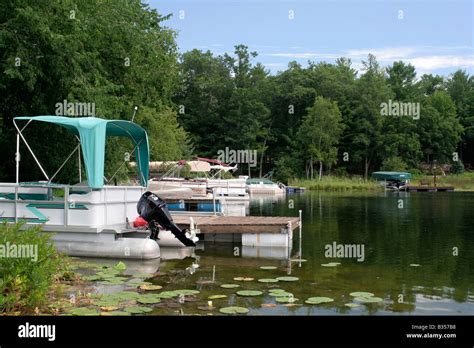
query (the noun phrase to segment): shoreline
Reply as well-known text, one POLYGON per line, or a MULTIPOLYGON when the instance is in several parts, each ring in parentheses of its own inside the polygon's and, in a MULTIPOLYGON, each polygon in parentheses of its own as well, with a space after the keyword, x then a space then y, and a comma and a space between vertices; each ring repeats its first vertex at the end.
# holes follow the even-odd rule
MULTIPOLYGON (((314 179, 291 179, 287 182, 289 186, 299 186, 311 191, 327 191, 331 192, 346 191, 371 191, 375 192, 379 191, 383 192, 384 188, 378 183, 371 179, 366 181, 361 177, 323 176, 321 182, 318 178, 314 179)), ((437 176, 437 186, 453 186, 455 192, 474 192, 474 172, 468 172, 461 174, 455 174, 444 176, 437 176)), ((433 175, 424 175, 414 174, 411 182, 414 186, 422 181, 427 182, 433 187, 433 175)))

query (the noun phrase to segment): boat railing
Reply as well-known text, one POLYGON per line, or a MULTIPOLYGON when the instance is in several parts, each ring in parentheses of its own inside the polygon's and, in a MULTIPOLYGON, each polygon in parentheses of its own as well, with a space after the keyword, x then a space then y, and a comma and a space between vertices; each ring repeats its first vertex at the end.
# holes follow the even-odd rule
MULTIPOLYGON (((16 224, 22 220, 23 216, 19 216, 19 204, 26 204, 32 206, 40 204, 57 204, 56 209, 64 209, 64 213, 61 225, 65 227, 70 226, 70 210, 77 208, 77 205, 88 205, 95 206, 104 205, 103 225, 109 224, 109 205, 123 204, 123 210, 124 212, 122 222, 125 223, 128 221, 127 212, 127 205, 131 204, 135 205, 138 200, 136 197, 130 198, 129 191, 135 191, 140 190, 141 195, 146 189, 141 186, 104 186, 100 189, 93 189, 86 185, 77 185, 59 184, 44 182, 28 182, 26 183, 4 183, 0 184, 0 189, 3 194, 9 195, 13 194, 13 199, 5 198, 0 200, 1 203, 14 203, 13 219, 16 224), (29 192, 21 189, 45 189, 44 192, 29 192), (59 190, 63 191, 62 195, 55 195, 53 190, 59 190), (99 196, 92 194, 95 192, 100 192, 99 196), (28 198, 28 194, 34 198, 28 198), (38 196, 43 197, 38 200, 38 196), (123 191, 123 195, 122 193, 116 191, 123 191)), ((79 226, 75 223, 74 226, 79 226)))

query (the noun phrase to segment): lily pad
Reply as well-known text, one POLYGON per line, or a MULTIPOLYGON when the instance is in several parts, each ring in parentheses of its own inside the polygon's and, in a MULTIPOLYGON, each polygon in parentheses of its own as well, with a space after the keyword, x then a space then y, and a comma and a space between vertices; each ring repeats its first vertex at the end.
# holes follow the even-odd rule
POLYGON ((291 282, 300 280, 299 279, 298 277, 290 276, 283 276, 281 277, 277 277, 276 279, 280 281, 291 282))
POLYGON ((354 303, 347 303, 343 305, 350 308, 352 308, 360 307, 360 305, 355 303, 354 303))
POLYGON ((131 307, 125 307, 123 310, 130 313, 135 314, 147 313, 152 311, 152 309, 148 307, 140 306, 135 306, 131 307))
POLYGON ((233 288, 237 288, 241 286, 237 284, 223 284, 219 286, 222 288, 231 289, 233 288))
POLYGON ((74 308, 68 311, 71 315, 80 316, 91 316, 98 315, 99 313, 96 309, 92 308, 88 308, 82 307, 80 308, 74 308))
POLYGON ((254 279, 255 278, 247 277, 237 277, 233 278, 233 280, 238 281, 253 281, 254 279))
POLYGON ((263 294, 263 292, 262 291, 254 290, 240 290, 242 291, 237 291, 237 295, 242 296, 250 297, 251 296, 258 296, 263 294))
POLYGON ((179 295, 182 295, 186 296, 191 295, 195 295, 200 293, 201 292, 197 290, 187 289, 181 289, 172 291, 179 295))
POLYGON ((100 307, 101 311, 115 311, 119 309, 119 307, 117 306, 102 306, 100 307))
POLYGON ((378 297, 356 297, 355 300, 364 303, 373 303, 382 302, 383 300, 382 298, 378 297))
POLYGON ((278 268, 275 266, 261 266, 260 269, 265 270, 274 270, 278 268))
POLYGON ((311 297, 306 300, 305 303, 310 304, 314 304, 329 303, 334 301, 334 299, 327 297, 311 297))
POLYGON ((329 262, 331 263, 321 264, 321 266, 326 267, 335 267, 341 264, 342 263, 336 262, 329 262))
POLYGON ((136 300, 138 303, 147 304, 153 304, 161 302, 161 299, 157 297, 153 297, 146 295, 142 295, 136 300))
POLYGON ((147 291, 159 290, 162 289, 162 286, 158 285, 150 284, 143 284, 138 286, 139 288, 139 289, 147 291))
POLYGON ((292 259, 289 261, 294 262, 307 262, 307 260, 305 259, 292 259))
POLYGON ((369 292, 354 292, 350 293, 350 296, 357 297, 369 297, 374 296, 374 294, 369 292))
POLYGON ((411 264, 408 266, 415 267, 419 267, 422 265, 418 264, 411 264))
POLYGON ((130 316, 131 314, 131 313, 123 311, 112 311, 108 312, 103 312, 99 315, 104 316, 130 316))
POLYGON ((179 293, 178 293, 174 291, 164 291, 155 295, 159 298, 162 298, 167 299, 179 296, 179 293))
POLYGON ((277 279, 269 278, 264 278, 262 279, 258 279, 258 282, 265 283, 275 283, 279 281, 277 279))
POLYGON ((120 300, 132 300, 136 299, 141 295, 137 293, 130 291, 121 291, 116 293, 110 294, 111 299, 112 298, 116 298, 120 300))
POLYGON ((212 295, 208 297, 209 300, 220 299, 228 298, 227 297, 227 295, 223 295, 219 294, 220 295, 212 295))
POLYGON ((271 292, 267 295, 274 297, 288 297, 292 295, 293 294, 285 291, 282 292, 271 292))
POLYGON ((232 306, 230 307, 224 307, 219 309, 220 312, 226 314, 245 314, 249 312, 249 310, 248 309, 243 307, 232 306))

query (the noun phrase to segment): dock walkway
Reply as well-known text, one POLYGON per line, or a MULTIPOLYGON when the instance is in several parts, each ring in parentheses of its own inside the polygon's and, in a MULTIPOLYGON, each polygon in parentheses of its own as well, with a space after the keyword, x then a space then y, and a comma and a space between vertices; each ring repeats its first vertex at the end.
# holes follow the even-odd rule
MULTIPOLYGON (((299 217, 277 217, 255 216, 192 216, 196 228, 200 230, 200 233, 234 233, 238 234, 257 233, 286 233, 290 225, 293 232, 299 225, 299 217)), ((189 228, 191 215, 173 215, 174 222, 180 227, 189 228)))

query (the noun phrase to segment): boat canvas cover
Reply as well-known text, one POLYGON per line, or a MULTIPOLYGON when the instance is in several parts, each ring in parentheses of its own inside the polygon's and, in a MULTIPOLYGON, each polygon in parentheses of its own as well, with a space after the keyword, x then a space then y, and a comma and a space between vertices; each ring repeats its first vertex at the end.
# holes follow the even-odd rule
POLYGON ((380 171, 378 172, 373 172, 372 175, 373 178, 379 181, 390 180, 399 180, 401 181, 406 180, 410 180, 411 178, 411 174, 407 172, 394 172, 384 171, 380 171))
POLYGON ((104 169, 106 136, 118 136, 127 137, 132 140, 135 148, 135 154, 138 164, 138 169, 140 176, 140 181, 142 186, 147 186, 149 171, 149 150, 147 133, 142 127, 130 121, 122 120, 110 120, 93 117, 78 117, 74 118, 59 116, 47 115, 49 116, 25 116, 15 117, 13 120, 36 121, 52 123, 64 127, 79 137, 88 181, 88 185, 92 188, 101 188, 104 184, 104 169))

